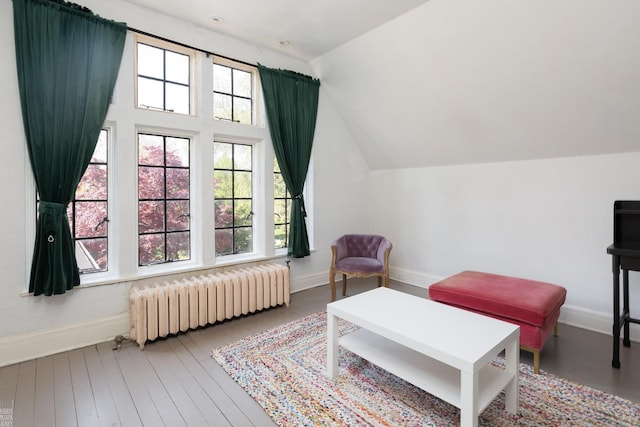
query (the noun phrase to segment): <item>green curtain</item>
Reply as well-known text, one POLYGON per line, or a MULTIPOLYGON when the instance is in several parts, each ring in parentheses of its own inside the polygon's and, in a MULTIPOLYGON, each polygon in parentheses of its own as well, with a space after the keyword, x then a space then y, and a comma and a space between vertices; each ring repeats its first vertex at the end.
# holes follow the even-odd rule
POLYGON ((13 0, 16 58, 23 119, 29 156, 40 199, 35 244, 32 262, 29 291, 36 295, 61 294, 81 283, 74 252, 74 245, 66 214, 67 206, 74 196, 75 190, 91 158, 108 109, 120 64, 126 35, 126 24, 117 23, 100 18, 84 7, 59 0, 13 0))
POLYGON ((306 215, 303 192, 309 164, 316 122, 320 81, 292 71, 272 69, 258 64, 270 133, 275 153, 287 188, 292 197, 292 203, 287 255, 298 258, 310 255, 309 242, 305 219, 306 215))

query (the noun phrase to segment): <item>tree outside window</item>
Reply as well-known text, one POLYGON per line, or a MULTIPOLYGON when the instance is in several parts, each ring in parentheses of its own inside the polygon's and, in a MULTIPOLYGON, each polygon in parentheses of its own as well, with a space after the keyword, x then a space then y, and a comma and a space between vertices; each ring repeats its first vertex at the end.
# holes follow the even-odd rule
POLYGON ((138 134, 138 205, 139 263, 142 266, 190 259, 190 168, 189 164, 190 140, 186 138, 158 135, 138 134))
POLYGON ((214 142, 214 203, 216 256, 253 252, 253 221, 252 176, 252 146, 243 144, 220 142, 214 142))

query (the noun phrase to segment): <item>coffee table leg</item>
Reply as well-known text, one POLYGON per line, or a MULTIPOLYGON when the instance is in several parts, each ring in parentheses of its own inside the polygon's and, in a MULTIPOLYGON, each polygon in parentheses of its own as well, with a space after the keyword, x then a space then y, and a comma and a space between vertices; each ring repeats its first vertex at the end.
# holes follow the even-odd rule
POLYGON ((327 376, 332 379, 338 375, 338 339, 339 337, 337 323, 337 318, 333 315, 327 312, 327 376))
POLYGON ((461 371, 461 406, 460 410, 461 414, 460 423, 460 427, 478 427, 478 421, 477 400, 478 392, 478 376, 472 373, 461 371))
POLYGON ((519 370, 519 337, 515 337, 507 346, 505 349, 505 370, 514 377, 505 390, 506 400, 505 405, 505 409, 512 414, 516 414, 518 409, 519 389, 519 382, 518 378, 519 370))

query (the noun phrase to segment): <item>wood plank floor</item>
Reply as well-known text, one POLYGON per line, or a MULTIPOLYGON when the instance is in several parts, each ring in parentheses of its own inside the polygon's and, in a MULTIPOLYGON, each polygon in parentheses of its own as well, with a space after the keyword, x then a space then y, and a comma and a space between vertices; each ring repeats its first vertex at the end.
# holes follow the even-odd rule
MULTIPOLYGON (((243 337, 324 309, 329 297, 328 285, 292 294, 290 307, 280 307, 147 344, 142 352, 135 343, 125 342, 119 350, 113 350, 114 343, 105 343, 0 368, 0 409, 11 405, 15 427, 48 426, 262 426, 275 425, 263 411, 211 358, 210 350, 243 337)), ((541 369, 560 376, 640 403, 640 343, 633 343, 631 348, 621 347, 621 370, 611 368, 611 337, 560 324, 560 337, 549 339, 541 355, 541 369)), ((348 294, 352 295, 375 287, 372 280, 350 279, 348 294)), ((421 296, 427 296, 424 289, 393 282, 390 287, 421 296)), ((529 353, 521 352, 521 362, 532 364, 532 358, 529 353)))

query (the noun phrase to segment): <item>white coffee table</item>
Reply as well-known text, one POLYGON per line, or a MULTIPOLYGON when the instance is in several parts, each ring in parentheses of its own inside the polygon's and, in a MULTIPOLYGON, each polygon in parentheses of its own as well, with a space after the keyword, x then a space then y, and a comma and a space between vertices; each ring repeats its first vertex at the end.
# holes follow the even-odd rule
POLYGON ((423 298, 383 287, 327 304, 328 345, 327 364, 327 376, 332 378, 338 375, 338 347, 341 346, 430 393, 460 408, 461 412, 460 426, 478 426, 478 415, 505 389, 507 411, 516 414, 518 405, 519 333, 519 326, 449 306, 423 298), (362 327, 354 332, 339 338, 337 323, 338 317, 362 327), (505 349, 505 369, 498 368, 488 362, 505 349))

